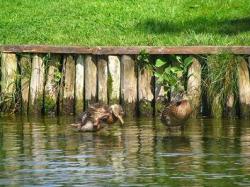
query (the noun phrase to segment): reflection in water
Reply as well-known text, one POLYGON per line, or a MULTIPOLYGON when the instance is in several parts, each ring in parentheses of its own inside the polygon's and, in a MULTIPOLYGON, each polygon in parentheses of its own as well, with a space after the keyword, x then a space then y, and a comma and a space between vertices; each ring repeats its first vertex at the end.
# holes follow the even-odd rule
POLYGON ((77 133, 68 126, 73 120, 72 118, 52 118, 30 119, 16 117, 12 119, 6 118, 1 118, 0 123, 0 185, 12 185, 16 186, 25 185, 78 185, 95 186, 116 185, 120 184, 129 186, 146 185, 195 186, 250 186, 250 132, 249 121, 237 120, 221 120, 199 119, 190 121, 182 131, 169 131, 158 120, 141 118, 134 121, 128 120, 125 126, 115 125, 96 133, 77 133))

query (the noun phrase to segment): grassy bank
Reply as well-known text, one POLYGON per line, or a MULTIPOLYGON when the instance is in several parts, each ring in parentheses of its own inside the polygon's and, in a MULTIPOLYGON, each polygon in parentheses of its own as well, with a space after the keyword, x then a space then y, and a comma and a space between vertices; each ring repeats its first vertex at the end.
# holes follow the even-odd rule
POLYGON ((250 18, 249 14, 250 6, 249 0, 160 0, 95 0, 91 1, 87 0, 39 0, 35 1, 31 0, 12 0, 10 1, 0 0, 0 44, 44 44, 67 45, 83 45, 87 46, 104 45, 210 45, 250 45, 250 18))

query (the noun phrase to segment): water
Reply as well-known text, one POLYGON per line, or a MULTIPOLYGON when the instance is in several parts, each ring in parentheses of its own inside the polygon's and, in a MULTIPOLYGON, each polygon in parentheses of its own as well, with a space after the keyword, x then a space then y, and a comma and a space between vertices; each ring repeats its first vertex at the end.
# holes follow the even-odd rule
POLYGON ((97 133, 77 133, 68 124, 72 122, 72 118, 21 119, 17 117, 12 119, 6 118, 0 118, 0 187, 5 185, 12 186, 105 186, 226 186, 250 186, 250 121, 236 120, 222 120, 200 119, 189 121, 187 125, 183 131, 170 131, 163 126, 160 121, 147 118, 142 118, 134 121, 126 120, 126 125, 122 126, 116 124, 97 133))

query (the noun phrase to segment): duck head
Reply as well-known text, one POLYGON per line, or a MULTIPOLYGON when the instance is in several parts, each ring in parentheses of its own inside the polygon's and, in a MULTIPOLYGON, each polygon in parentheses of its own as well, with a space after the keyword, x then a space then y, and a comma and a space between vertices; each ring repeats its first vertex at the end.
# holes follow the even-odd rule
POLYGON ((123 123, 124 125, 123 115, 124 117, 124 112, 121 106, 117 104, 113 104, 115 105, 111 105, 110 108, 114 116, 118 118, 122 125, 123 123))

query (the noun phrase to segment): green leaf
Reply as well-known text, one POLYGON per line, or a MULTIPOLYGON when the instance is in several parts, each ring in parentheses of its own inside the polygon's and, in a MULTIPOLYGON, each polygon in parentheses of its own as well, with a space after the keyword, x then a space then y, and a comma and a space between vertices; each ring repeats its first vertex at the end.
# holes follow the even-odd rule
POLYGON ((166 62, 162 61, 161 59, 157 59, 156 61, 156 65, 154 66, 158 67, 162 67, 166 62))
POLYGON ((193 58, 194 57, 191 56, 187 57, 184 61, 184 65, 185 67, 189 67, 193 62, 193 58))
POLYGON ((183 71, 179 68, 177 67, 172 67, 171 70, 171 72, 175 73, 183 71))
POLYGON ((156 76, 154 77, 158 77, 157 78, 161 76, 161 74, 157 72, 156 71, 154 75, 156 76))
POLYGON ((182 58, 180 56, 176 56, 176 60, 180 63, 182 63, 182 58))

